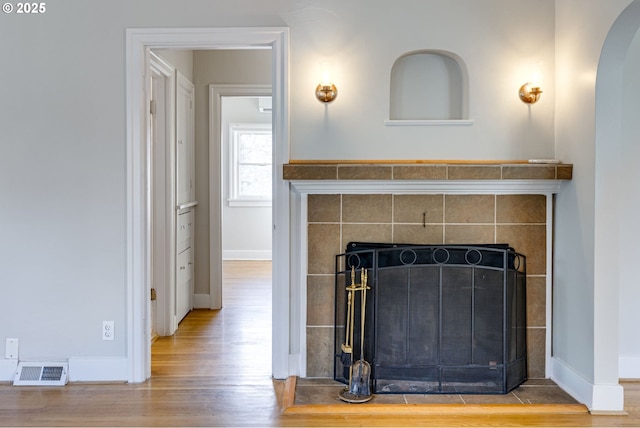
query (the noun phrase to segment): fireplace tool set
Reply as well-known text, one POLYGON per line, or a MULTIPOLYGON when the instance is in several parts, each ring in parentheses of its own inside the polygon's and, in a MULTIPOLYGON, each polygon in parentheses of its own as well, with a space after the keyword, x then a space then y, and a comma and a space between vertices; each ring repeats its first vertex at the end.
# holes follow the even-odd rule
POLYGON ((372 395, 370 389, 370 380, 371 368, 368 362, 364 358, 364 343, 366 308, 366 302, 367 290, 371 288, 367 286, 367 269, 361 269, 361 279, 360 284, 356 284, 356 278, 355 267, 352 267, 351 274, 351 284, 346 287, 347 293, 347 312, 345 334, 345 342, 341 346, 341 361, 344 366, 349 368, 349 385, 339 393, 339 398, 343 401, 351 403, 363 403, 372 399, 372 395), (354 361, 353 346, 356 297, 357 292, 361 292, 360 305, 360 353, 359 360, 354 361))

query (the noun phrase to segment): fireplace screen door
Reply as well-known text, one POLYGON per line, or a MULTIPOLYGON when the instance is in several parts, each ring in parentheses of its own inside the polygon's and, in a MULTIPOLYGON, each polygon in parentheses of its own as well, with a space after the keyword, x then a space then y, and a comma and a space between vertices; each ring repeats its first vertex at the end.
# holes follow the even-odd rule
MULTIPOLYGON (((505 245, 467 246, 415 246, 351 243, 344 254, 336 257, 336 339, 335 380, 348 382, 348 368, 343 366, 339 358, 340 344, 344 342, 346 301, 345 286, 351 282, 351 269, 367 269, 371 288, 367 301, 364 357, 372 366, 373 393, 506 393, 526 380, 526 274, 525 257, 505 245)), ((359 344, 360 329, 356 321, 354 343, 359 344)), ((353 358, 361 358, 357 346, 353 358)))

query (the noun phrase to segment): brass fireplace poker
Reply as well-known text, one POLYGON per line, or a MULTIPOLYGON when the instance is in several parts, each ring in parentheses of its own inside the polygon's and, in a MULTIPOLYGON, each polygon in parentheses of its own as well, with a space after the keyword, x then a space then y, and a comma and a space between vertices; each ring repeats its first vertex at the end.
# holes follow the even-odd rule
POLYGON ((353 360, 353 337, 354 315, 353 307, 352 303, 353 299, 353 292, 357 290, 355 282, 355 267, 352 267, 351 276, 351 284, 345 289, 348 291, 347 302, 347 311, 345 335, 345 342, 341 346, 341 364, 346 367, 351 367, 353 360))

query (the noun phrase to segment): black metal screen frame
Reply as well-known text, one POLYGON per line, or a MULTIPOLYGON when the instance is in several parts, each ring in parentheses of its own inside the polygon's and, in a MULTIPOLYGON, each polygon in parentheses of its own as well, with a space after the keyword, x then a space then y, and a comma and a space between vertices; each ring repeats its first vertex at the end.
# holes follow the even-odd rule
MULTIPOLYGON (((345 343, 346 307, 346 287, 351 281, 351 268, 356 268, 356 282, 360 282, 362 268, 367 269, 370 290, 367 296, 364 357, 372 366, 372 389, 373 393, 466 394, 499 394, 508 392, 526 380, 527 366, 526 323, 526 257, 505 244, 469 245, 427 245, 360 243, 349 243, 344 254, 336 255, 335 284, 335 342, 334 379, 344 383, 348 383, 349 371, 341 362, 341 344, 345 343), (437 360, 427 364, 409 364, 384 362, 380 351, 382 327, 378 318, 380 306, 388 303, 388 295, 381 301, 381 288, 390 286, 380 282, 380 276, 395 269, 404 271, 409 276, 414 269, 424 272, 434 269, 439 272, 438 289, 438 305, 437 360), (456 355, 447 359, 443 354, 443 311, 450 310, 443 306, 443 272, 448 270, 464 272, 468 268, 470 277, 487 274, 500 277, 499 294, 501 313, 501 338, 496 342, 501 356, 492 361, 474 361, 473 354, 475 346, 483 343, 469 345, 470 360, 461 364, 446 361, 459 359, 456 355)), ((354 320, 354 360, 360 359, 360 297, 358 292, 353 296, 354 320)), ((476 322, 475 313, 476 285, 473 279, 466 287, 470 287, 471 309, 470 319, 476 322)), ((471 325, 471 337, 475 336, 475 326, 471 325)), ((432 282, 426 281, 432 289, 437 286, 432 282)), ((426 282, 419 274, 418 280, 426 282)))

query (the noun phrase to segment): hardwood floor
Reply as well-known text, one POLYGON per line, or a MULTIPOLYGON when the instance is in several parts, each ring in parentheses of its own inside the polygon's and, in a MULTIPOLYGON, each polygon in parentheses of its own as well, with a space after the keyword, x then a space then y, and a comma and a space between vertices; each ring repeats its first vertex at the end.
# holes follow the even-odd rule
POLYGON ((619 426, 640 427, 640 383, 624 382, 627 416, 594 416, 586 414, 540 415, 424 415, 416 416, 372 415, 282 415, 280 406, 286 382, 272 380, 270 376, 271 354, 270 262, 225 262, 224 308, 219 311, 195 310, 187 316, 174 336, 157 339, 152 348, 152 379, 141 384, 70 384, 64 387, 14 387, 8 384, 0 384, 0 426, 331 426, 340 427, 363 426, 477 426, 491 427, 520 426, 593 426, 606 427, 619 426))

